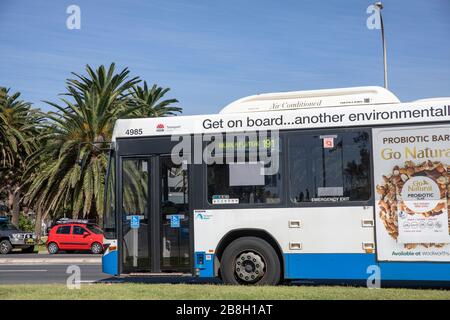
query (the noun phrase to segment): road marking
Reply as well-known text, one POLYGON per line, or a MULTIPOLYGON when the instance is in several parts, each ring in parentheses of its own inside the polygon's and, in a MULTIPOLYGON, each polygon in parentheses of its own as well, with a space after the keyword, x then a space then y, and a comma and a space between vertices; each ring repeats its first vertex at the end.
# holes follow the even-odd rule
POLYGON ((34 270, 0 270, 0 272, 48 272, 48 270, 41 269, 38 269, 34 270))

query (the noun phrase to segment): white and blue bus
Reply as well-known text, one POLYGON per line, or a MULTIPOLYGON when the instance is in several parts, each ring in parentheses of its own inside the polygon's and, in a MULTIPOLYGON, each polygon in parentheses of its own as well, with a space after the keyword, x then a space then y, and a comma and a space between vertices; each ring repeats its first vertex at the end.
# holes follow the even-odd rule
POLYGON ((119 120, 115 124, 107 178, 104 224, 106 250, 103 257, 103 272, 113 275, 154 274, 188 274, 200 277, 220 277, 226 284, 276 284, 283 280, 364 280, 373 274, 383 281, 450 281, 450 247, 449 224, 450 192, 450 98, 437 98, 401 103, 394 94, 381 87, 358 87, 352 88, 261 94, 240 99, 225 107, 219 114, 119 120))

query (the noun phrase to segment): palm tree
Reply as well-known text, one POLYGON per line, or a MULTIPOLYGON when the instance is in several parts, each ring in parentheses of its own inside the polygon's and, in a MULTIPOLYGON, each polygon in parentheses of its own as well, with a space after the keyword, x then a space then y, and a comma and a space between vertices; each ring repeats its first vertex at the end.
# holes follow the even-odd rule
POLYGON ((33 109, 30 103, 19 100, 20 92, 10 94, 10 89, 0 88, 0 178, 1 182, 0 187, 0 192, 6 194, 8 199, 7 203, 10 211, 12 211, 12 223, 17 225, 19 218, 20 204, 22 193, 21 182, 22 184, 22 175, 25 169, 25 160, 35 149, 37 145, 37 133, 41 119, 41 114, 38 109, 33 109))
POLYGON ((29 138, 29 129, 33 127, 29 122, 30 115, 32 112, 30 103, 19 100, 20 94, 19 92, 9 95, 10 89, 0 87, 0 167, 3 168, 13 166, 17 161, 21 161, 19 151, 24 151, 29 154, 31 150, 29 138))
MULTIPOLYGON (((122 117, 143 115, 148 107, 133 95, 140 80, 136 77, 130 79, 128 68, 116 73, 114 63, 107 70, 103 65, 94 71, 90 66, 86 67, 87 76, 73 73, 75 79, 67 79, 67 92, 61 100, 61 104, 46 102, 58 110, 48 114, 48 122, 47 126, 48 133, 47 142, 41 150, 32 155, 39 165, 35 175, 30 176, 30 187, 28 193, 29 202, 34 202, 40 207, 45 208, 44 216, 50 214, 57 216, 67 213, 73 217, 84 217, 97 220, 103 214, 104 180, 107 163, 107 154, 115 120, 122 117)), ((159 97, 153 103, 157 105, 159 97)))
POLYGON ((161 117, 175 115, 183 110, 182 108, 171 105, 179 102, 177 99, 173 99, 161 100, 164 96, 171 88, 164 88, 160 87, 155 84, 149 89, 145 80, 143 87, 137 86, 132 87, 132 96, 133 102, 137 105, 141 105, 141 107, 134 111, 132 115, 142 117, 161 117))

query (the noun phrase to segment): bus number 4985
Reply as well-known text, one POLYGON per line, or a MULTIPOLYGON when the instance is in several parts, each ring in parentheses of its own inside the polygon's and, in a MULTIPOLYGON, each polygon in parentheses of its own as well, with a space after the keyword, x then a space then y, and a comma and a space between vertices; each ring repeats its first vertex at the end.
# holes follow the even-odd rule
POLYGON ((141 128, 137 129, 127 129, 125 132, 126 135, 136 136, 137 135, 142 135, 143 133, 143 129, 141 128))

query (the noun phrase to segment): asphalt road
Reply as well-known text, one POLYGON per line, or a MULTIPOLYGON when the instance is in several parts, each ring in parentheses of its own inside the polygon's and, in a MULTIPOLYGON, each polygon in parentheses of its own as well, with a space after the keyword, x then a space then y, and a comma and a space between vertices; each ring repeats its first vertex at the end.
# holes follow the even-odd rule
MULTIPOLYGON (((49 284, 58 283, 65 284, 68 278, 71 274, 66 273, 67 269, 69 265, 60 264, 56 265, 46 264, 32 264, 28 265, 0 265, 0 284, 49 284)), ((86 283, 99 281, 108 279, 111 276, 101 272, 101 265, 89 264, 79 265, 80 269, 81 283, 86 283)))
POLYGON ((0 255, 0 284, 65 284, 71 273, 67 273, 67 268, 71 265, 76 265, 80 267, 81 283, 105 282, 124 283, 194 283, 198 284, 205 283, 215 283, 220 282, 216 279, 200 278, 185 276, 170 276, 164 275, 142 276, 114 277, 110 275, 102 273, 100 259, 101 255, 83 254, 59 254, 55 255, 43 254, 26 254, 19 253, 15 254, 0 255), (98 262, 92 263, 80 263, 75 261, 96 259, 97 257, 98 262), (38 261, 47 261, 44 263, 32 263, 31 260, 38 261), (65 262, 69 260, 74 260, 71 262, 65 262))
POLYGON ((54 259, 75 258, 99 257, 101 257, 101 254, 99 255, 79 253, 63 253, 59 254, 51 255, 47 253, 13 253, 15 252, 4 255, 0 255, 0 262, 4 259, 17 258, 21 259, 38 258, 49 258, 54 259))
POLYGON ((0 284, 37 284, 66 283, 67 278, 72 274, 66 273, 67 269, 70 265, 78 265, 80 269, 81 282, 93 282, 110 279, 110 275, 101 272, 101 263, 80 263, 69 261, 81 261, 85 259, 101 258, 101 255, 83 254, 59 254, 55 255, 43 254, 33 254, 14 253, 0 256, 0 284), (34 260, 38 261, 35 263, 31 262, 34 260), (42 263, 43 259, 47 262, 42 263))

